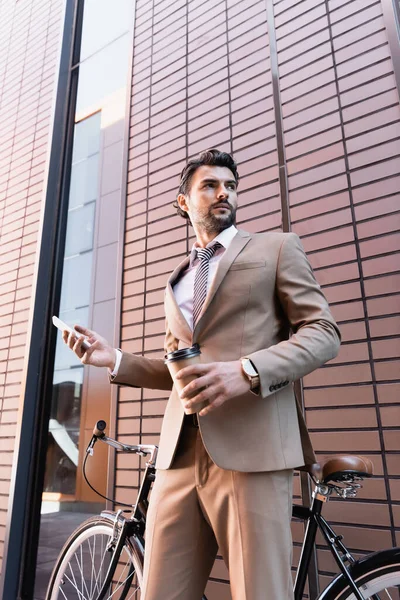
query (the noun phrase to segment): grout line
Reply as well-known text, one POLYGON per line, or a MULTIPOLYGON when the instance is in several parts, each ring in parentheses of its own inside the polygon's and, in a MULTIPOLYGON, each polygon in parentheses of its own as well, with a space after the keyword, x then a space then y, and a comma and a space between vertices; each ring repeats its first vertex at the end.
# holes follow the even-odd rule
POLYGON ((377 383, 372 346, 372 339, 369 322, 369 318, 367 302, 367 296, 364 283, 363 262, 360 250, 360 244, 358 236, 357 221, 353 197, 353 193, 348 160, 346 134, 345 134, 343 114, 341 103, 341 94, 337 77, 337 71, 333 41, 332 28, 328 0, 325 0, 326 10, 332 50, 332 55, 335 74, 335 81, 339 106, 339 111, 344 149, 345 153, 346 175, 348 183, 349 194, 355 245, 360 276, 359 280, 361 291, 361 298, 363 306, 369 358, 369 362, 371 371, 376 414, 381 451, 386 492, 390 519, 392 543, 396 545, 394 517, 392 505, 388 468, 385 456, 385 442, 383 434, 379 400, 377 389, 377 383))

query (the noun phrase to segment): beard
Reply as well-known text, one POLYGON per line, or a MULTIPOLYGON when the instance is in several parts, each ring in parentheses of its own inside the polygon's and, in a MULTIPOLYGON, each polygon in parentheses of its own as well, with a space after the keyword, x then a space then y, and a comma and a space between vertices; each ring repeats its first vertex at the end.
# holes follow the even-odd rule
POLYGON ((207 213, 202 215, 198 214, 195 220, 196 225, 200 226, 204 231, 210 234, 218 234, 232 225, 236 225, 236 211, 238 210, 228 203, 225 203, 226 207, 230 210, 224 213, 216 214, 211 206, 207 213))

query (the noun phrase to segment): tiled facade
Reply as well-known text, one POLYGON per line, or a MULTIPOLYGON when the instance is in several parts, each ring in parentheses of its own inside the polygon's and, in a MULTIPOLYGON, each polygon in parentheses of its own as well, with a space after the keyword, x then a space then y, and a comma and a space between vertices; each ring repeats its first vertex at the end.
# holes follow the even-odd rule
MULTIPOLYGON (((400 215, 399 206, 400 162, 400 105, 382 0, 136 0, 124 256, 120 347, 151 357, 162 357, 164 337, 164 288, 168 275, 191 248, 194 233, 172 207, 182 166, 188 158, 211 146, 234 153, 240 171, 238 226, 252 232, 280 230, 284 221, 300 236, 344 337, 340 353, 333 362, 304 379, 306 418, 319 456, 345 452, 366 454, 373 459, 377 476, 365 484, 356 501, 331 501, 324 511, 356 555, 400 543, 400 411, 399 407, 400 317, 400 215)), ((0 7, 0 542, 4 541, 11 469, 23 373, 44 187, 63 8, 62 0, 4 0, 0 7)), ((164 392, 122 387, 119 393, 117 431, 121 441, 157 443, 167 397, 164 392)), ((131 456, 118 456, 115 477, 117 500, 131 502, 138 486, 141 464, 131 456)), ((227 570, 219 556, 207 589, 209 600, 230 600, 227 570)), ((335 568, 320 539, 318 559, 322 587, 335 568)), ((294 522, 294 562, 298 559, 303 526, 294 522)), ((300 480, 296 476, 294 495, 300 501, 300 480)))
POLYGON ((20 397, 23 387, 25 354, 34 281, 34 272, 43 196, 46 180, 47 158, 53 101, 57 83, 57 72, 63 5, 61 0, 6 0, 0 4, 0 263, 0 558, 3 553, 11 471, 20 397))
MULTIPOLYGON (((191 248, 194 233, 173 210, 179 172, 187 158, 210 146, 234 152, 240 171, 238 225, 254 233, 282 228, 279 167, 286 168, 290 225, 301 237, 317 277, 331 305, 344 337, 339 356, 330 364, 304 379, 304 397, 308 424, 319 456, 343 452, 362 453, 372 457, 378 477, 366 482, 356 501, 333 500, 325 510, 356 554, 392 545, 399 534, 399 359, 400 307, 399 250, 400 114, 399 99, 380 1, 274 1, 275 26, 266 20, 272 1, 138 0, 135 31, 121 342, 124 349, 154 357, 162 357, 164 328, 163 290, 168 275, 191 248), (282 133, 277 131, 272 68, 278 63, 277 81, 279 90, 282 133), (278 143, 283 143, 283 163, 278 154, 278 143)), ((122 439, 157 442, 166 398, 163 392, 122 388, 120 394, 118 430, 122 439)), ((123 456, 117 464, 117 496, 121 501, 130 497, 128 482, 138 482, 138 468, 123 456)), ((217 560, 208 589, 211 599, 229 599, 226 567, 217 560)), ((318 556, 321 586, 327 573, 337 571, 321 540, 318 556)), ((294 523, 295 562, 304 526, 294 523)), ((299 500, 300 486, 297 478, 294 496, 299 500)))

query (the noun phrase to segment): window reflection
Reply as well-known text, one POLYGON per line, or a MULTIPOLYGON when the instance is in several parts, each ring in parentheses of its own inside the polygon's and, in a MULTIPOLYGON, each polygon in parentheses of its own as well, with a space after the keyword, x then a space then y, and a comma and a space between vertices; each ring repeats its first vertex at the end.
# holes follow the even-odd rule
POLYGON ((95 202, 90 203, 90 204, 76 208, 69 213, 66 241, 65 256, 67 257, 91 250, 93 249, 94 219, 95 207, 95 202))
MULTIPOLYGON (((60 334, 58 334, 56 344, 56 368, 62 370, 68 369, 72 367, 76 367, 79 363, 77 358, 64 343, 60 334)), ((89 321, 89 307, 85 307, 74 310, 60 312, 59 317, 66 323, 72 326, 76 324, 86 326, 89 321)))
POLYGON ((126 86, 127 70, 129 58, 130 38, 129 34, 125 34, 80 64, 80 76, 76 110, 78 114, 92 106, 96 106, 112 93, 126 86))
POLYGON ((70 197, 70 201, 69 205, 70 209, 76 207, 94 200, 97 198, 98 186, 98 181, 97 177, 98 173, 98 165, 99 155, 97 153, 79 162, 73 164, 71 170, 70 197))
MULTIPOLYGON (((70 195, 60 305, 60 318, 70 325, 88 323, 93 259, 93 242, 96 202, 98 196, 100 135, 101 115, 97 113, 75 125, 70 195)), ((65 345, 60 334, 57 339, 53 384, 51 417, 49 423, 49 437, 44 491, 63 494, 69 496, 74 495, 76 490, 76 477, 79 455, 79 442, 83 368, 79 360, 65 345)))
POLYGON ((90 297, 91 281, 92 251, 87 253, 78 255, 65 259, 64 266, 60 307, 61 311, 70 310, 74 308, 81 307, 89 305, 90 297))
POLYGON ((82 37, 80 60, 83 61, 88 57, 117 38, 127 31, 131 25, 133 18, 133 11, 132 0, 99 0, 86 0, 84 7, 84 15, 82 37))
POLYGON ((55 372, 53 384, 52 405, 51 415, 49 423, 49 434, 44 491, 49 492, 56 492, 69 495, 75 493, 76 473, 79 451, 79 431, 81 396, 83 376, 83 366, 76 368, 55 372))
POLYGON ((101 112, 98 112, 87 118, 81 121, 75 125, 74 134, 72 165, 91 156, 99 152, 100 145, 101 123, 101 112))

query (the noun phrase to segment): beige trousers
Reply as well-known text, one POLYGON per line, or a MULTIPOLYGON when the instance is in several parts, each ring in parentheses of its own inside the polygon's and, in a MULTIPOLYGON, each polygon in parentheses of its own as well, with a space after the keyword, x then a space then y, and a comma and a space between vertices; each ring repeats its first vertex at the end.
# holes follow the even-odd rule
POLYGON ((291 569, 292 543, 290 525, 292 505, 292 470, 257 473, 246 473, 224 470, 216 466, 206 452, 198 429, 184 425, 174 462, 171 469, 157 471, 156 480, 152 491, 147 521, 144 581, 141 600, 201 600, 219 547, 229 572, 232 600, 293 600, 291 569))

